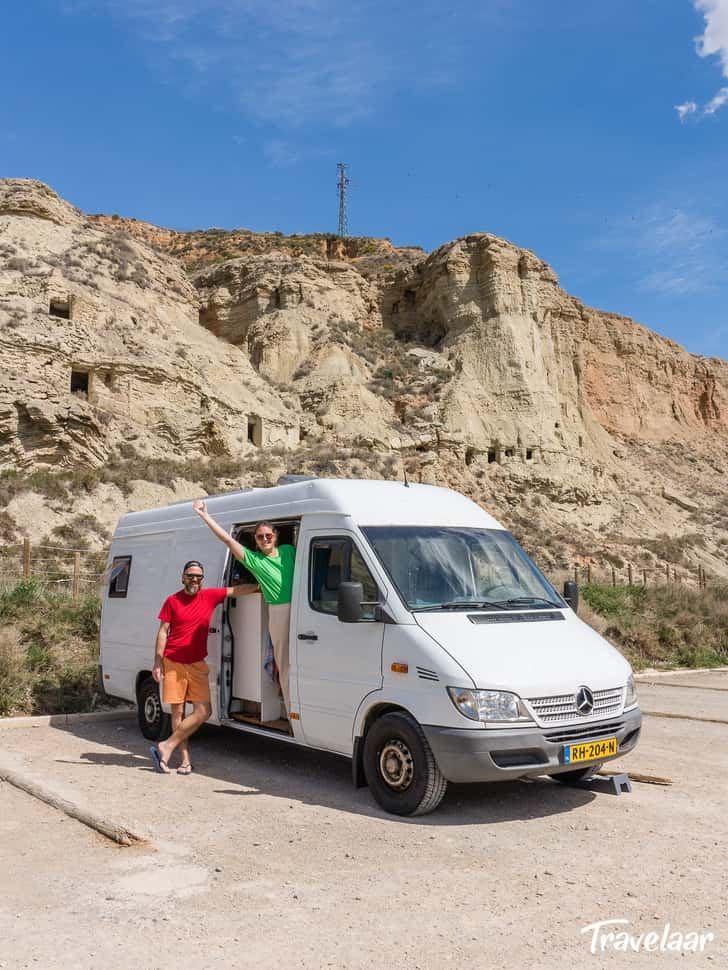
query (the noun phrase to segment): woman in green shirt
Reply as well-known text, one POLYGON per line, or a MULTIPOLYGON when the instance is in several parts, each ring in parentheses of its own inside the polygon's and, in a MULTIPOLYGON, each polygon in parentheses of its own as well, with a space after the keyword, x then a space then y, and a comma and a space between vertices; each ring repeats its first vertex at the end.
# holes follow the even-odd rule
POLYGON ((258 523, 255 529, 256 552, 248 549, 239 543, 216 522, 208 512, 204 501, 198 500, 193 503, 193 509, 215 534, 258 581, 263 597, 268 605, 269 632, 273 646, 273 652, 287 714, 290 710, 289 673, 289 644, 290 610, 295 554, 295 547, 288 544, 278 546, 278 528, 267 521, 258 523))

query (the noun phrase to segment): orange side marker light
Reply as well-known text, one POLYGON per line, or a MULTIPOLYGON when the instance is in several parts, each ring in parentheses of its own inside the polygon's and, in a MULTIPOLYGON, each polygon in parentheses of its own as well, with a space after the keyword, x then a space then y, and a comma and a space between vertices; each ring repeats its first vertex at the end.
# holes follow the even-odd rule
POLYGON ((391 670, 396 673, 408 673, 408 663, 395 662, 391 664, 391 670))

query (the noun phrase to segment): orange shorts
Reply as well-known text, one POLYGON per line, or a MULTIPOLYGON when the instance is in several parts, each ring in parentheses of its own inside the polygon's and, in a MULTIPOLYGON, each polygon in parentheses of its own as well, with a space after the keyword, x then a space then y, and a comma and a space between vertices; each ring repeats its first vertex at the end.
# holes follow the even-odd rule
POLYGON ((186 702, 210 702, 210 694, 208 674, 209 670, 207 663, 203 661, 187 664, 174 662, 165 657, 163 665, 163 702, 170 704, 180 704, 186 702))

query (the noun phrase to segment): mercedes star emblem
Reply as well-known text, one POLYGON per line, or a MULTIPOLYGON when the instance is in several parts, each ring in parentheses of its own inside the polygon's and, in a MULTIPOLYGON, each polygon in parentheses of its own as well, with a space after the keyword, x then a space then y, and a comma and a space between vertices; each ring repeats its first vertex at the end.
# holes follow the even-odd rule
POLYGON ((588 715, 593 711, 594 705, 594 699, 592 691, 587 686, 581 686, 577 691, 575 695, 575 701, 577 710, 580 715, 588 715))

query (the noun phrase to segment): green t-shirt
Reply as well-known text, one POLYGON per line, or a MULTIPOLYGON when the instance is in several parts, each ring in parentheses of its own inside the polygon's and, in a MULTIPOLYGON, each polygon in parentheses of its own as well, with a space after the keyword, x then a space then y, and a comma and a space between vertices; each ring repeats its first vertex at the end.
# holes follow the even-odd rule
POLYGON ((253 575, 257 580, 266 603, 270 605, 280 605, 290 603, 292 596, 292 586, 295 558, 295 546, 285 544, 278 547, 274 554, 267 556, 246 548, 243 564, 253 575))

